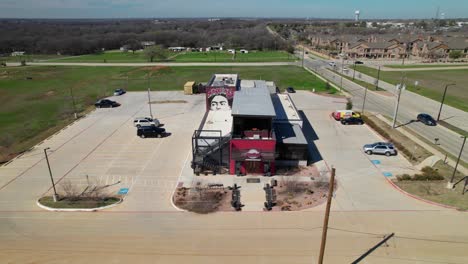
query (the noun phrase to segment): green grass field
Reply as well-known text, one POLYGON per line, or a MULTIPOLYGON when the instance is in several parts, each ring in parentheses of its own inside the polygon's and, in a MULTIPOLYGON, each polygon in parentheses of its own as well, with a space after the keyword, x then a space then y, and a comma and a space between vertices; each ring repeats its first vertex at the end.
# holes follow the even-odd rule
MULTIPOLYGON (((409 71, 404 73, 405 75, 405 81, 407 89, 411 91, 435 100, 440 102, 446 84, 453 83, 457 85, 449 87, 445 101, 446 104, 464 111, 468 111, 468 86, 465 85, 468 83, 468 69, 455 69, 455 70, 409 71), (419 82, 418 86, 415 86, 415 81, 419 82)), ((380 79, 392 84, 396 84, 400 82, 402 74, 400 71, 380 71, 380 79)), ((377 77, 377 69, 371 68, 364 66, 357 66, 355 69, 370 76, 377 77)))
POLYGON ((68 66, 61 67, 55 66, 30 66, 26 67, 4 68, 0 71, 0 162, 7 160, 16 154, 28 149, 66 125, 72 121, 74 112, 71 96, 71 88, 77 103, 78 112, 83 112, 93 108, 93 104, 97 99, 111 95, 114 89, 123 87, 130 91, 147 90, 147 77, 150 73, 150 83, 152 91, 163 90, 183 90, 183 86, 186 81, 207 82, 213 73, 238 73, 242 79, 257 79, 272 80, 283 89, 290 86, 300 89, 322 91, 332 93, 337 92, 332 88, 326 91, 324 82, 300 67, 294 66, 250 67, 90 67, 68 66))
POLYGON ((398 68, 403 69, 410 68, 408 69, 415 68, 433 68, 456 67, 468 67, 468 64, 419 64, 401 65, 396 65, 392 64, 394 65, 385 65, 385 67, 398 69, 398 68))
MULTIPOLYGON (((298 58, 283 51, 260 51, 243 54, 238 53, 234 56, 226 51, 206 52, 182 52, 180 53, 167 51, 168 59, 164 61, 173 62, 258 62, 293 61, 298 58)), ((134 52, 107 51, 101 54, 93 54, 61 58, 51 61, 60 62, 69 62, 108 63, 119 63, 132 62, 134 63, 149 62, 142 51, 134 52)))
POLYGON ((288 53, 283 51, 257 51, 251 52, 244 54, 240 53, 236 53, 235 55, 222 51, 224 52, 191 52, 183 53, 173 58, 177 62, 260 62, 293 61, 297 59, 294 55, 288 53))

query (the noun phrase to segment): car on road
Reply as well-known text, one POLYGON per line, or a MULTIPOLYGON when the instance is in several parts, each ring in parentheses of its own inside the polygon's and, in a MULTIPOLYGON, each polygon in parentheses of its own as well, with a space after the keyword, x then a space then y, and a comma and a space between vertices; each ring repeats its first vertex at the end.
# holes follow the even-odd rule
POLYGON ((422 113, 417 116, 417 120, 421 122, 426 125, 431 126, 436 126, 437 124, 436 120, 431 116, 428 114, 422 113))
POLYGON ((142 137, 140 138, 152 137, 156 137, 160 138, 166 135, 166 131, 164 128, 153 126, 142 126, 137 129, 137 136, 142 137))
POLYGON ((364 123, 363 119, 359 117, 347 117, 349 118, 345 118, 341 119, 341 123, 344 125, 351 125, 355 124, 359 125, 363 125, 364 123))
POLYGON ((370 155, 375 154, 382 154, 387 156, 396 155, 397 155, 397 151, 392 143, 382 142, 378 142, 371 144, 367 144, 363 146, 363 150, 366 154, 370 155))
POLYGON ((292 87, 288 87, 287 90, 288 93, 296 93, 295 89, 292 87))
POLYGON ((153 126, 157 127, 161 126, 159 120, 148 117, 138 117, 134 119, 133 123, 135 127, 153 126))
POLYGON ((127 92, 123 89, 116 89, 114 92, 114 96, 119 96, 124 94, 127 92))
POLYGON ((114 101, 107 99, 101 99, 96 102, 95 105, 98 108, 111 108, 120 106, 120 104, 114 101))
POLYGON ((328 63, 331 67, 335 67, 336 65, 336 63, 334 62, 330 62, 328 63))
POLYGON ((354 65, 355 64, 364 64, 364 62, 360 61, 355 61, 354 65))

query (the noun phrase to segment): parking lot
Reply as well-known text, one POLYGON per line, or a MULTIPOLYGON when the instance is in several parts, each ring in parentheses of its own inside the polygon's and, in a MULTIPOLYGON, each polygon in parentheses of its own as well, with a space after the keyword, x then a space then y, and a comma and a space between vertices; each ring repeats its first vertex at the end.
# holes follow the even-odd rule
MULTIPOLYGON (((128 194, 124 196, 124 202, 111 210, 122 211, 174 211, 170 198, 181 174, 191 173, 189 166, 191 159, 191 137, 193 130, 197 129, 204 113, 204 95, 185 96, 180 92, 155 92, 152 96, 152 101, 166 101, 152 105, 154 116, 160 120, 170 135, 163 138, 138 138, 133 123, 133 118, 139 116, 148 116, 147 94, 135 92, 118 97, 110 97, 122 104, 119 108, 98 109, 58 133, 7 165, 0 168, 0 197, 2 210, 36 210, 35 200, 45 193, 51 193, 51 185, 44 156, 43 149, 47 147, 51 148, 49 157, 54 178, 58 184, 67 181, 83 186, 90 182, 105 186, 108 192, 115 193, 121 188, 128 188, 128 194), (186 104, 171 100, 185 100, 186 104)), ((408 210, 433 209, 434 207, 405 196, 391 187, 384 176, 413 171, 412 167, 401 155, 389 157, 373 155, 369 156, 362 152, 362 145, 383 140, 366 126, 344 126, 330 118, 331 111, 345 107, 345 99, 319 96, 309 92, 300 91, 292 96, 298 109, 303 111, 312 126, 314 142, 322 159, 321 163, 337 168, 338 189, 333 210, 408 210)), ((322 210, 324 206, 320 206, 311 210, 322 210)))
POLYGON ((36 209, 35 200, 47 192, 52 191, 43 149, 50 146, 49 158, 54 178, 58 185, 66 180, 85 186, 88 180, 101 186, 110 185, 105 189, 111 192, 116 192, 121 188, 129 188, 128 194, 125 198, 125 202, 117 208, 121 210, 174 210, 169 201, 181 170, 191 150, 191 135, 198 126, 204 112, 204 95, 185 96, 179 92, 158 92, 152 94, 152 101, 165 101, 165 103, 152 104, 153 115, 161 121, 170 135, 163 138, 140 138, 136 136, 136 129, 133 125, 133 118, 139 116, 149 116, 147 93, 128 93, 122 96, 109 98, 122 104, 119 108, 98 109, 38 145, 31 151, 16 159, 9 164, 0 168, 0 197, 2 209, 29 210, 36 209), (171 103, 171 100, 185 100, 186 103, 171 103))

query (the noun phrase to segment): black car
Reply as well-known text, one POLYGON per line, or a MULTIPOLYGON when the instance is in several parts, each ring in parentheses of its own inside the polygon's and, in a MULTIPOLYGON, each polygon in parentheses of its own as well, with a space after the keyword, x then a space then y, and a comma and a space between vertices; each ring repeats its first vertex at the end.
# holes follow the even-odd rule
POLYGON ((288 87, 287 90, 288 93, 296 93, 295 89, 292 87, 288 87))
POLYGON ((95 106, 98 108, 102 108, 106 107, 111 108, 120 106, 120 104, 114 101, 107 99, 101 99, 95 103, 95 106))
POLYGON ((355 61, 354 65, 355 64, 365 64, 361 61, 355 61))
POLYGON ((363 122, 362 118, 353 117, 349 117, 347 118, 341 119, 341 123, 344 125, 348 125, 353 124, 363 125, 364 124, 364 120, 363 122))
POLYGON ((114 96, 119 96, 124 94, 127 92, 123 89, 116 89, 114 92, 114 96))
POLYGON ((151 137, 156 137, 160 138, 166 135, 166 131, 164 128, 153 126, 142 126, 137 129, 137 136, 142 137, 140 138, 151 137))
POLYGON ((432 126, 436 126, 437 124, 436 120, 435 120, 428 114, 422 113, 417 116, 417 120, 425 124, 425 125, 432 126))

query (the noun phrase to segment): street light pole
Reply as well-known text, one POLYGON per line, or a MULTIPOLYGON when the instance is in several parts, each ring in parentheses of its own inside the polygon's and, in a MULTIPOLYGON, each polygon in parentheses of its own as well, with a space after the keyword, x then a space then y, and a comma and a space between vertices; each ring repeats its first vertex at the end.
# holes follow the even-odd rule
POLYGON ((148 71, 148 104, 150 111, 150 115, 152 119, 153 117, 153 112, 151 108, 151 98, 150 91, 151 93, 150 82, 150 76, 148 71))
POLYGON ((340 89, 342 89, 343 85, 343 79, 344 63, 344 56, 342 56, 341 71, 341 78, 340 85, 340 89))
POLYGON ((445 87, 443 95, 441 102, 441 103, 439 111, 437 118, 437 121, 441 120, 440 119, 440 117, 442 109, 446 94, 447 90, 448 87, 451 86, 456 85, 453 83, 451 84, 447 84, 445 87))
POLYGON ((49 172, 50 178, 52 183, 53 191, 54 191, 53 198, 54 202, 57 202, 58 198, 58 195, 56 191, 54 180, 52 174, 50 165, 47 153, 47 150, 51 149, 48 147, 49 148, 45 148, 44 151, 45 156, 49 172))
POLYGON ((376 83, 376 88, 375 86, 376 92, 378 90, 378 86, 380 77, 380 65, 378 68, 378 71, 376 83))
POLYGON ((305 48, 306 47, 302 46, 303 49, 302 54, 302 68, 304 68, 304 62, 305 52, 305 48))
POLYGON ((73 88, 74 87, 70 86, 70 91, 72 99, 73 106, 74 110, 74 118, 77 119, 77 115, 76 102, 74 97, 73 88))
POLYGON ((462 153, 466 142, 467 137, 462 135, 463 141, 458 158, 455 166, 454 169, 450 182, 447 184, 447 188, 452 189, 453 189, 453 183, 457 169, 459 162, 461 158, 462 153))
POLYGON ((355 79, 356 65, 356 61, 354 61, 354 65, 353 69, 354 67, 353 72, 353 82, 355 79))

